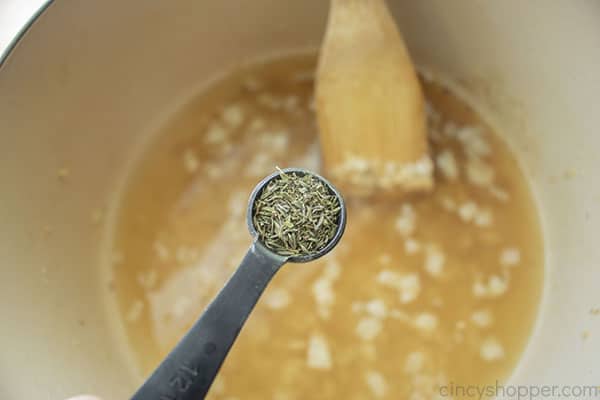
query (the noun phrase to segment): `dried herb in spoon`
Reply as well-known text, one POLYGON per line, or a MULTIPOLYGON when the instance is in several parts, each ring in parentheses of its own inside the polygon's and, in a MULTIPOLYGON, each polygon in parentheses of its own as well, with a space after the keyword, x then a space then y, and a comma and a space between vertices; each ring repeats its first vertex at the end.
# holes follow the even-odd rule
POLYGON ((284 172, 278 168, 280 172, 279 176, 271 180, 255 200, 253 208, 253 224, 259 236, 259 240, 269 249, 280 255, 287 256, 294 256, 314 254, 323 249, 335 236, 339 223, 341 207, 338 199, 320 179, 310 174, 301 174, 294 172, 284 172))

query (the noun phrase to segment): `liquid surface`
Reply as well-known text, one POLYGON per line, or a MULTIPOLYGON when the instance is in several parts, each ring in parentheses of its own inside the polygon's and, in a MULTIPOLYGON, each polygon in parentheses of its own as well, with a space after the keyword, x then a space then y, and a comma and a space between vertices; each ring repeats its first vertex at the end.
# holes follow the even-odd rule
MULTIPOLYGON (((435 192, 387 203, 348 200, 348 228, 336 250, 323 258, 308 264, 290 264, 281 269, 268 288, 241 333, 210 392, 210 399, 234 400, 355 399, 429 399, 441 397, 439 385, 492 384, 507 377, 518 361, 533 326, 541 290, 543 270, 542 247, 535 207, 525 180, 508 148, 469 107, 441 85, 425 81, 431 141, 436 168, 435 192)), ((169 121, 137 167, 122 198, 114 245, 114 293, 142 374, 148 374, 183 335, 239 263, 251 241, 245 225, 246 200, 257 182, 277 167, 301 167, 319 171, 317 133, 312 103, 314 57, 300 56, 249 67, 217 83, 196 98, 169 121)))

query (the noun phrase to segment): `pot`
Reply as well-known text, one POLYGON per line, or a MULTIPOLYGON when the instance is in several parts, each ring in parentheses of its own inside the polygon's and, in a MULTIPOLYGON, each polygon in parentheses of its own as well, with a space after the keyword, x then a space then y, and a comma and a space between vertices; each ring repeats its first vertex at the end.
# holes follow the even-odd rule
MULTIPOLYGON (((105 292, 108 280, 107 257, 111 228, 111 213, 127 175, 157 126, 214 78, 244 62, 274 54, 318 46, 323 35, 328 3, 320 0, 280 1, 107 0, 92 2, 57 0, 50 2, 4 58, 0 67, 0 180, 2 187, 0 214, 0 280, 3 350, 0 356, 0 399, 62 399, 81 392, 98 394, 106 399, 127 398, 140 383, 113 305, 105 292), (108 210, 103 224, 93 224, 95 210, 108 210)), ((589 311, 600 304, 600 247, 597 243, 600 232, 599 138, 600 116, 600 3, 594 1, 548 2, 543 0, 490 2, 388 1, 419 67, 450 79, 504 135, 519 158, 538 203, 544 233, 546 254, 544 293, 536 326, 520 363, 510 379, 510 384, 588 385, 600 381, 600 318, 589 311)))

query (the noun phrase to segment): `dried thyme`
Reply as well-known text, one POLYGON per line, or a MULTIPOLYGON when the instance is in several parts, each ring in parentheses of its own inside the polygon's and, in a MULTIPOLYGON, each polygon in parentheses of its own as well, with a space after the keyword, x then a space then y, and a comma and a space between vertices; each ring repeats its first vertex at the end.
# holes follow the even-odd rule
POLYGON ((308 255, 313 254, 323 249, 334 237, 339 224, 341 208, 339 200, 320 179, 310 174, 299 174, 295 172, 285 172, 280 170, 280 175, 270 181, 254 202, 253 213, 253 223, 261 242, 269 249, 281 255, 288 256, 308 255))

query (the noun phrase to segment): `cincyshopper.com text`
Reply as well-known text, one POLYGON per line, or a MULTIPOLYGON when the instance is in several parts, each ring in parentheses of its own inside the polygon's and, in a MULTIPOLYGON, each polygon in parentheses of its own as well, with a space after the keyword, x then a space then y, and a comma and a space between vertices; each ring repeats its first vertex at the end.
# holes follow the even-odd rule
POLYGON ((562 398, 567 399, 596 398, 600 399, 600 385, 567 385, 563 386, 559 385, 503 385, 496 381, 495 385, 463 385, 451 383, 447 385, 443 385, 439 387, 439 393, 442 397, 453 398, 476 399, 480 400, 489 398, 525 400, 540 399, 555 399, 562 398))

